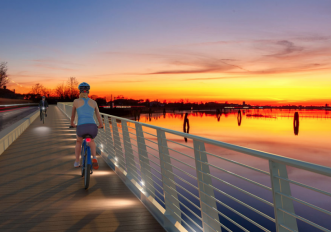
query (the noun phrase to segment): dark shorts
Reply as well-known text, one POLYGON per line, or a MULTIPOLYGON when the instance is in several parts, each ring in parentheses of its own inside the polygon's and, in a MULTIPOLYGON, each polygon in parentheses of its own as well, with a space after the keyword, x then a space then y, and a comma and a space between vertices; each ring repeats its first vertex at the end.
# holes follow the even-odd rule
POLYGON ((98 131, 97 125, 93 123, 94 124, 86 124, 78 125, 77 128, 76 132, 78 137, 83 137, 83 135, 88 134, 94 139, 97 135, 98 131))

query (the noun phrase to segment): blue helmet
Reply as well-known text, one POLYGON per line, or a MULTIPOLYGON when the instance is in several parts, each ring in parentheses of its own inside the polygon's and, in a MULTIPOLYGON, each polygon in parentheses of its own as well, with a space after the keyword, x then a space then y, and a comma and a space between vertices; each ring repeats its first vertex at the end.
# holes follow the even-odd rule
POLYGON ((89 92, 90 89, 90 85, 88 83, 84 82, 82 82, 78 87, 79 91, 82 92, 89 92))

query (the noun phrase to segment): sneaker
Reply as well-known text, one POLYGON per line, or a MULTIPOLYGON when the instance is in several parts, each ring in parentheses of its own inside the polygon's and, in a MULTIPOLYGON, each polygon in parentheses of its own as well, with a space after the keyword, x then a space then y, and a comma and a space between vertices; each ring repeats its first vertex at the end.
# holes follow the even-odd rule
POLYGON ((94 158, 93 157, 92 162, 93 169, 97 170, 99 167, 99 166, 98 162, 96 158, 94 158))
POLYGON ((80 167, 80 163, 79 162, 75 162, 74 165, 75 169, 76 168, 80 167))

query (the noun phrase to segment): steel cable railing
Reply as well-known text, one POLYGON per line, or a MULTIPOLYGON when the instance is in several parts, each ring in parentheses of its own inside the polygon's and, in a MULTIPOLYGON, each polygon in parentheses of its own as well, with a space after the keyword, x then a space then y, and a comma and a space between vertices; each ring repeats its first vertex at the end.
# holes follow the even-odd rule
MULTIPOLYGON (((105 114, 101 114, 105 125, 104 129, 95 140, 102 152, 105 159, 122 168, 128 178, 135 180, 143 193, 161 203, 165 211, 189 231, 299 231, 306 227, 301 223, 305 223, 310 226, 309 232, 314 228, 318 231, 331 231, 331 223, 318 221, 318 218, 305 218, 297 209, 297 205, 301 205, 318 212, 331 219, 331 211, 321 207, 292 195, 293 186, 297 186, 327 197, 331 197, 331 193, 313 186, 289 178, 287 168, 293 168, 318 174, 325 178, 331 178, 331 168, 242 147, 176 131, 105 114), (208 151, 210 145, 218 148, 269 161, 267 168, 269 172, 215 153, 208 151), (266 185, 255 180, 243 174, 245 169, 262 176, 270 182, 266 185), (176 135, 190 140, 194 146, 186 145, 172 139, 176 135), (233 172, 224 162, 228 163, 237 167, 233 172), (241 170, 239 175, 236 170, 241 170), (239 182, 243 186, 237 186, 239 182)), ((71 116, 71 105, 67 103, 58 103, 58 107, 69 117, 71 116)))

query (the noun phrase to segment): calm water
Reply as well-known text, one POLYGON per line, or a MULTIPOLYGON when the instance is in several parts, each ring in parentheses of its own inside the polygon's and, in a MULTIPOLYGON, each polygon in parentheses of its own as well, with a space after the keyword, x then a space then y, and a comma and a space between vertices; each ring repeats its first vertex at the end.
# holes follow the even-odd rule
MULTIPOLYGON (((225 113, 223 113, 218 119, 214 111, 206 112, 192 112, 188 111, 188 116, 190 128, 189 133, 200 136, 245 147, 263 151, 304 161, 331 167, 331 112, 314 110, 310 111, 302 110, 251 110, 243 113, 240 127, 238 124, 237 115, 237 111, 225 113), (298 136, 294 132, 293 119, 295 111, 299 113, 299 123, 298 136), (255 114, 266 116, 264 117, 249 116, 255 114)), ((140 122, 146 123, 178 131, 183 131, 183 127, 184 113, 168 113, 164 116, 163 114, 153 114, 150 119, 148 115, 141 115, 140 122)))
MULTIPOLYGON (((331 167, 331 114, 327 111, 320 111, 266 110, 250 110, 242 112, 241 121, 236 111, 216 115, 214 111, 206 112, 188 112, 189 128, 189 133, 200 136, 296 159, 321 165, 331 167), (294 123, 294 113, 299 112, 299 123, 294 123)), ((257 222, 271 231, 275 231, 274 223, 238 203, 225 194, 227 194, 257 209, 270 217, 274 217, 273 207, 267 204, 247 195, 230 185, 234 185, 269 202, 273 202, 271 191, 267 190, 221 170, 222 169, 250 179, 271 188, 270 176, 239 166, 217 157, 221 157, 235 161, 269 172, 269 161, 210 145, 206 145, 206 151, 214 155, 208 155, 208 161, 215 166, 210 168, 210 173, 217 178, 212 179, 213 185, 222 191, 213 190, 217 201, 217 209, 224 214, 220 216, 220 221, 232 231, 242 231, 239 227, 230 222, 227 217, 237 222, 242 226, 251 231, 263 231, 252 223, 238 216, 238 212, 257 222), (224 205, 230 206, 233 210, 224 205)), ((170 149, 171 163, 174 167, 173 172, 179 177, 175 177, 177 191, 190 200, 179 196, 179 200, 184 204, 179 206, 194 222, 190 221, 184 214, 180 215, 186 223, 182 222, 182 225, 188 228, 187 224, 199 232, 199 228, 195 225, 202 225, 196 215, 202 215, 194 206, 200 206, 200 202, 194 197, 187 193, 185 189, 189 190, 198 197, 196 174, 193 150, 175 143, 168 142, 168 146, 189 156, 184 156, 170 149), (196 214, 192 214, 186 207, 196 214)), ((331 178, 287 166, 289 178, 331 193, 331 178)), ((182 132, 185 113, 174 113, 146 115, 141 115, 140 122, 146 123, 182 132)), ((327 210, 331 211, 331 198, 324 195, 295 185, 290 184, 292 196, 327 210)), ((330 216, 298 203, 294 202, 294 209, 297 214, 331 230, 330 216)), ((189 139, 185 140, 181 137, 166 133, 167 138, 187 146, 193 147, 193 142, 189 139)), ((298 220, 299 231, 320 231, 298 220)), ((152 148, 157 148, 154 142, 158 142, 154 136, 146 134, 145 137, 152 141, 146 144, 152 148)), ((161 178, 159 166, 151 163, 153 175, 161 178)), ((164 191, 156 185, 153 186, 158 190, 154 193, 162 200, 164 191)), ((159 154, 149 147, 147 151, 156 156, 159 154)), ((144 128, 147 133, 156 134, 155 130, 144 128)), ((159 165, 159 160, 150 155, 150 159, 159 165)), ((162 185, 158 179, 153 177, 154 181, 162 185)), ((162 201, 158 201, 163 205, 162 201)))

